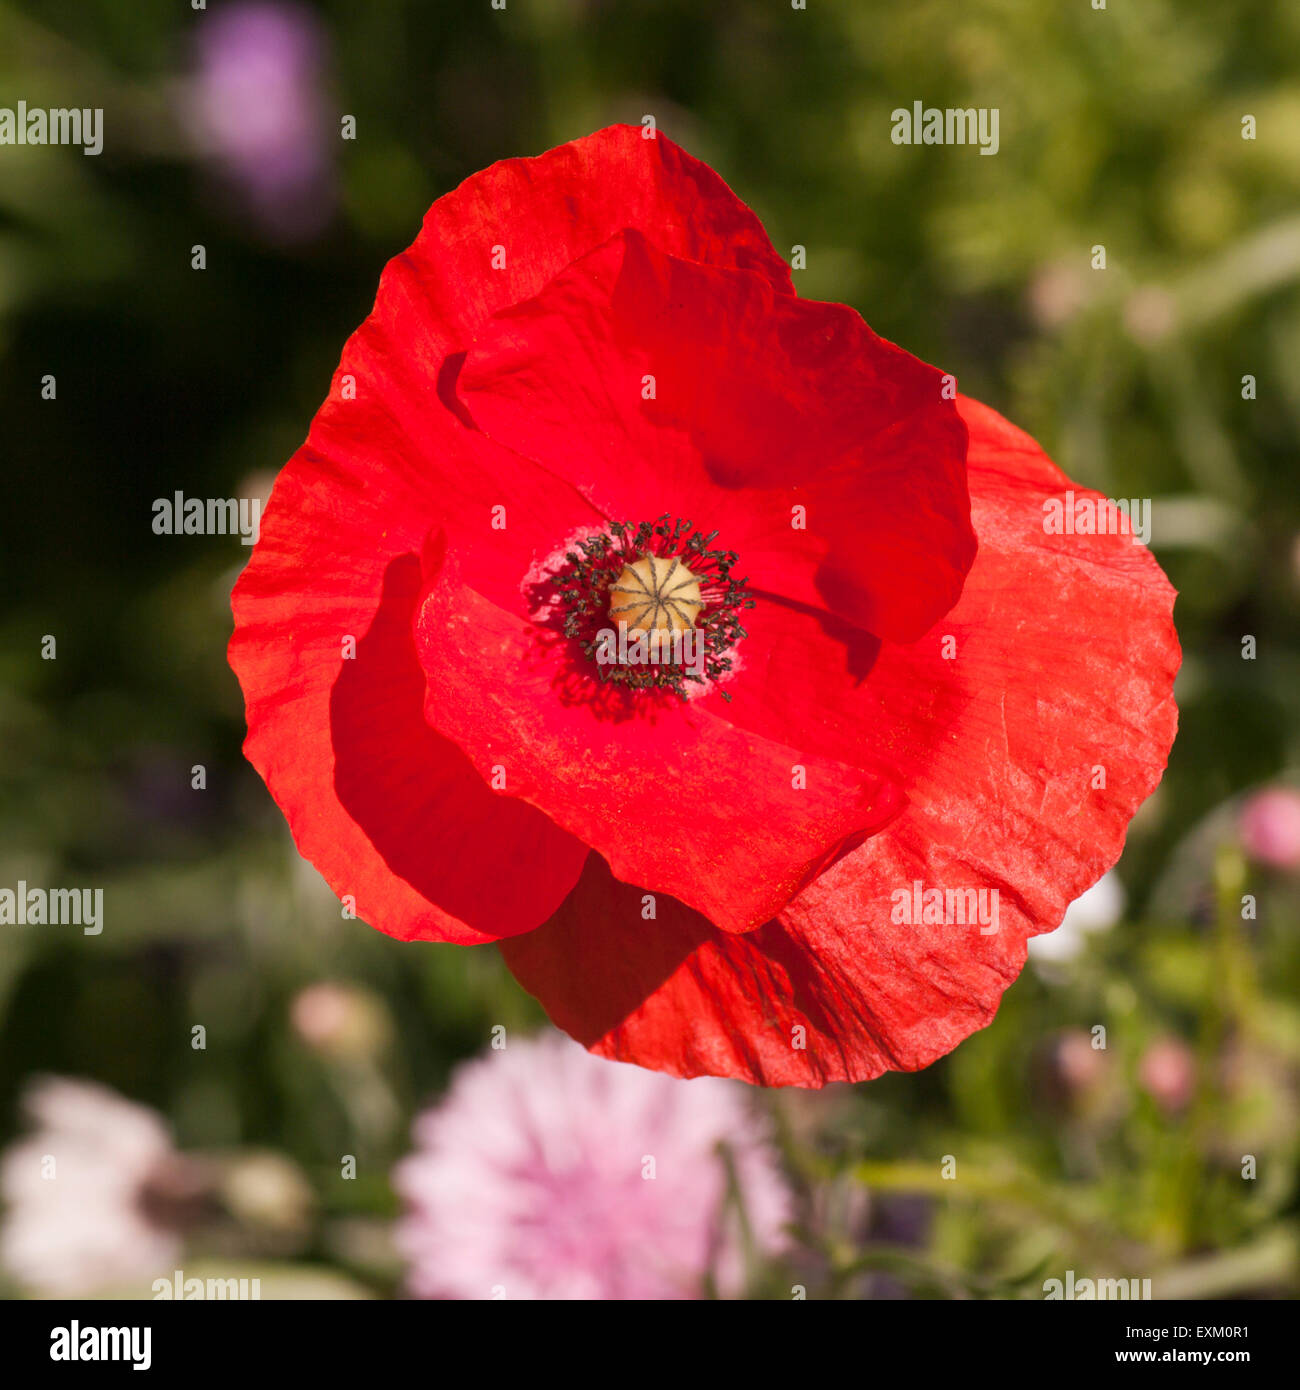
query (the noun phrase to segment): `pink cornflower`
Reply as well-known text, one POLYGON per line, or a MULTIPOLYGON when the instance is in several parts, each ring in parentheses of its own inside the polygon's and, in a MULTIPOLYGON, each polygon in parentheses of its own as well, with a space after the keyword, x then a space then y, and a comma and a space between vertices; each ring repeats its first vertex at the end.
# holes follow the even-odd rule
POLYGON ((408 1207, 396 1237, 410 1264, 409 1289, 424 1298, 665 1299, 701 1297, 712 1278, 718 1293, 738 1294, 745 1279, 740 1210, 757 1253, 779 1249, 791 1199, 743 1086, 709 1078, 685 1081, 596 1057, 557 1035, 516 1042, 460 1067, 443 1102, 416 1118, 416 1150, 397 1167, 394 1184, 408 1207))

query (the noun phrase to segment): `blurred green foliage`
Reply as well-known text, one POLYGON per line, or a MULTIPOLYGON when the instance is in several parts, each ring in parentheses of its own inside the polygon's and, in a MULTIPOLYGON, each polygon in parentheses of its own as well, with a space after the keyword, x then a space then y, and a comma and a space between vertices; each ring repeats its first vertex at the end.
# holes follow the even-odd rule
POLYGON ((393 1210, 385 1178, 416 1107, 499 1025, 530 1028, 542 1017, 490 951, 402 946, 341 917, 241 754, 242 704, 224 659, 230 585, 246 554, 234 539, 155 537, 149 526, 155 496, 232 496, 280 465, 302 439, 345 338, 368 311, 382 264, 412 239, 427 204, 479 167, 643 115, 717 169, 762 218, 781 254, 807 247, 799 293, 854 304, 873 325, 1030 430, 1074 478, 1115 495, 1155 498, 1154 549, 1180 591, 1182 730, 1163 786, 1137 819, 1121 869, 1132 912, 1063 972, 1025 971, 994 1025, 927 1072, 816 1095, 768 1096, 805 1192, 805 1238, 838 1293, 1040 1296, 1042 1279, 1068 1269, 1157 1276, 1171 1293, 1294 1293, 1300 1012, 1300 909, 1294 883, 1245 865, 1232 848, 1233 797, 1300 765, 1300 502, 1296 458, 1300 375, 1300 8, 1283 0, 1139 4, 822 0, 530 0, 316 5, 331 43, 330 101, 357 118, 358 138, 336 149, 341 208, 323 234, 292 246, 266 241, 209 188, 175 118, 175 94, 199 19, 189 7, 104 0, 0 2, 0 89, 7 103, 103 105, 109 138, 98 159, 70 150, 0 149, 0 369, 6 488, 0 663, 0 879, 104 884, 110 927, 90 942, 61 929, 0 929, 0 1127, 11 1134, 22 1081, 39 1070, 96 1077, 164 1111, 187 1148, 273 1148, 302 1166, 320 1206, 294 1254, 391 1290, 395 1273, 362 1237, 393 1210), (358 1062, 314 1052, 288 1023, 295 993, 321 978, 352 981, 373 992, 388 1038, 358 1062), (916 102, 1000 108, 1000 153, 890 143, 890 110, 916 102), (1189 1104, 1164 1108, 1140 1084, 1139 1059, 1160 1037, 1183 1039, 1197 1058, 1189 1104), (1102 1070, 1084 1086, 1063 1082, 1055 1049, 1063 1031, 1107 1028, 1102 1070), (359 1154, 363 1180, 338 1181, 338 1153, 359 1154), (1259 892, 1259 921, 1241 923, 1235 900, 1259 892), (57 374, 57 402, 40 399, 44 373, 57 374), (1259 1178, 1241 1181, 1243 1153, 1257 1155, 1259 1178), (208 1027, 206 1051, 189 1047, 194 1022, 208 1027), (43 635, 57 635, 57 661, 40 659, 43 635), (202 763, 208 789, 190 790, 190 767, 202 763), (949 1153, 965 1182, 938 1176, 949 1153))

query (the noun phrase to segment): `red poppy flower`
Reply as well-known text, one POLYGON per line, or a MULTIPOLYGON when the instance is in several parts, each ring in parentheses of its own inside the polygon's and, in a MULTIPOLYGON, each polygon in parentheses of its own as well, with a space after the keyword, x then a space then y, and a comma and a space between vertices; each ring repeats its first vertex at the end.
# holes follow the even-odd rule
POLYGON ((1096 495, 1074 487, 1071 506, 1095 507, 1102 534, 1054 534, 1043 509, 1072 489, 1033 441, 839 305, 801 300, 757 220, 716 175, 664 138, 617 126, 533 159, 498 163, 434 204, 415 243, 385 269, 373 312, 347 344, 328 399, 276 485, 253 557, 236 587, 230 658, 247 699, 247 753, 286 815, 300 849, 367 922, 400 939, 501 944, 508 964, 556 1022, 597 1053, 676 1073, 812 1086, 924 1066, 990 1021, 1034 934, 1057 926, 1066 906, 1118 858, 1128 820, 1159 779, 1175 731, 1173 591, 1148 552, 1096 495))

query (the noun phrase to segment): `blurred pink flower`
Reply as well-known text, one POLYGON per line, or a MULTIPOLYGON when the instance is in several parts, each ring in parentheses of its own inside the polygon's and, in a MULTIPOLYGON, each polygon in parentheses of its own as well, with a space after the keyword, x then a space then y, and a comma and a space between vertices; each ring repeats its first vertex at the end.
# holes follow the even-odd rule
POLYGON ((1027 295, 1031 314, 1040 327, 1049 330, 1059 328, 1073 318, 1089 299, 1090 287, 1085 274, 1075 264, 1057 264, 1042 267, 1030 281, 1027 295))
POLYGON ((326 981, 305 987, 293 999, 290 1010, 292 1023, 296 1031, 309 1046, 328 1049, 346 1030, 351 996, 346 988, 326 981))
POLYGON ((1248 856, 1257 861, 1277 868, 1290 870, 1300 868, 1300 793, 1288 787, 1275 787, 1258 792, 1248 798, 1242 810, 1239 823, 1239 832, 1242 845, 1248 856))
POLYGON ((1190 1048, 1180 1039, 1170 1036, 1158 1039, 1147 1048, 1139 1064, 1139 1080, 1141 1085, 1163 1110, 1170 1113, 1183 1109, 1191 1100, 1196 1080, 1196 1063, 1190 1048))
POLYGON ((185 92, 183 117, 199 147, 260 229, 278 239, 295 240, 312 236, 322 229, 334 210, 335 190, 329 123, 324 94, 327 43, 319 19, 303 5, 282 0, 238 0, 215 11, 197 27, 197 66, 185 92))
POLYGON ((149 1207, 150 1187, 184 1162, 174 1149, 162 1119, 155 1112, 126 1100, 104 1086, 77 1080, 47 1077, 32 1084, 24 1096, 24 1107, 36 1130, 7 1149, 0 1161, 0 1188, 8 1210, 0 1234, 0 1261, 16 1282, 38 1292, 69 1296, 171 1272, 180 1245, 177 1237, 149 1207))
POLYGON ((1034 1091, 1043 1108, 1050 1113, 1082 1119, 1096 1120, 1106 1108, 1110 1089, 1108 1085, 1110 1062, 1104 1047, 1095 1047, 1093 1033, 1082 1028, 1068 1028, 1048 1037, 1033 1058, 1034 1091))
POLYGON ((1125 303, 1123 314, 1125 326, 1133 340, 1144 346, 1155 346, 1171 332, 1177 323, 1177 302, 1169 292, 1153 286, 1145 286, 1136 290, 1125 303))
POLYGON ((735 1210, 727 1208, 728 1172, 718 1146, 727 1145, 755 1249, 768 1254, 780 1246, 791 1198, 742 1085, 709 1078, 686 1081, 597 1057, 555 1034, 518 1042, 460 1067, 443 1102, 416 1119, 416 1151, 399 1165, 393 1179, 409 1210, 396 1229, 398 1243, 410 1262, 409 1287, 417 1297, 488 1298, 533 1299, 664 1299, 700 1297, 711 1269, 720 1294, 739 1293, 745 1272, 735 1210))
POLYGON ((1086 1030, 1072 1029, 1061 1033, 1055 1041, 1053 1059, 1062 1085, 1069 1093, 1076 1094, 1087 1090, 1096 1084, 1105 1073, 1107 1061, 1105 1052, 1094 1047, 1092 1037, 1086 1030))

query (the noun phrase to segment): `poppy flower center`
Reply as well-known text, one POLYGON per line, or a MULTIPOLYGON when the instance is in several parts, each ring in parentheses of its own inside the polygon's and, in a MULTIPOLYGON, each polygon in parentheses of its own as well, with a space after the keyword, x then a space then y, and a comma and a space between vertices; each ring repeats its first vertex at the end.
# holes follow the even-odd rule
POLYGON ((738 617, 741 610, 754 607, 747 580, 732 577, 738 554, 711 547, 718 532, 698 532, 691 521, 664 515, 654 522, 612 522, 608 530, 579 541, 550 582, 557 587, 564 634, 576 641, 600 681, 639 690, 667 689, 686 699, 690 685, 701 687, 721 679, 732 667, 731 648, 747 634, 738 617))
POLYGON ((657 632, 663 635, 692 628, 703 605, 699 579, 678 557, 667 558, 650 553, 624 566, 610 589, 609 616, 618 622, 625 623, 630 634, 657 632))

